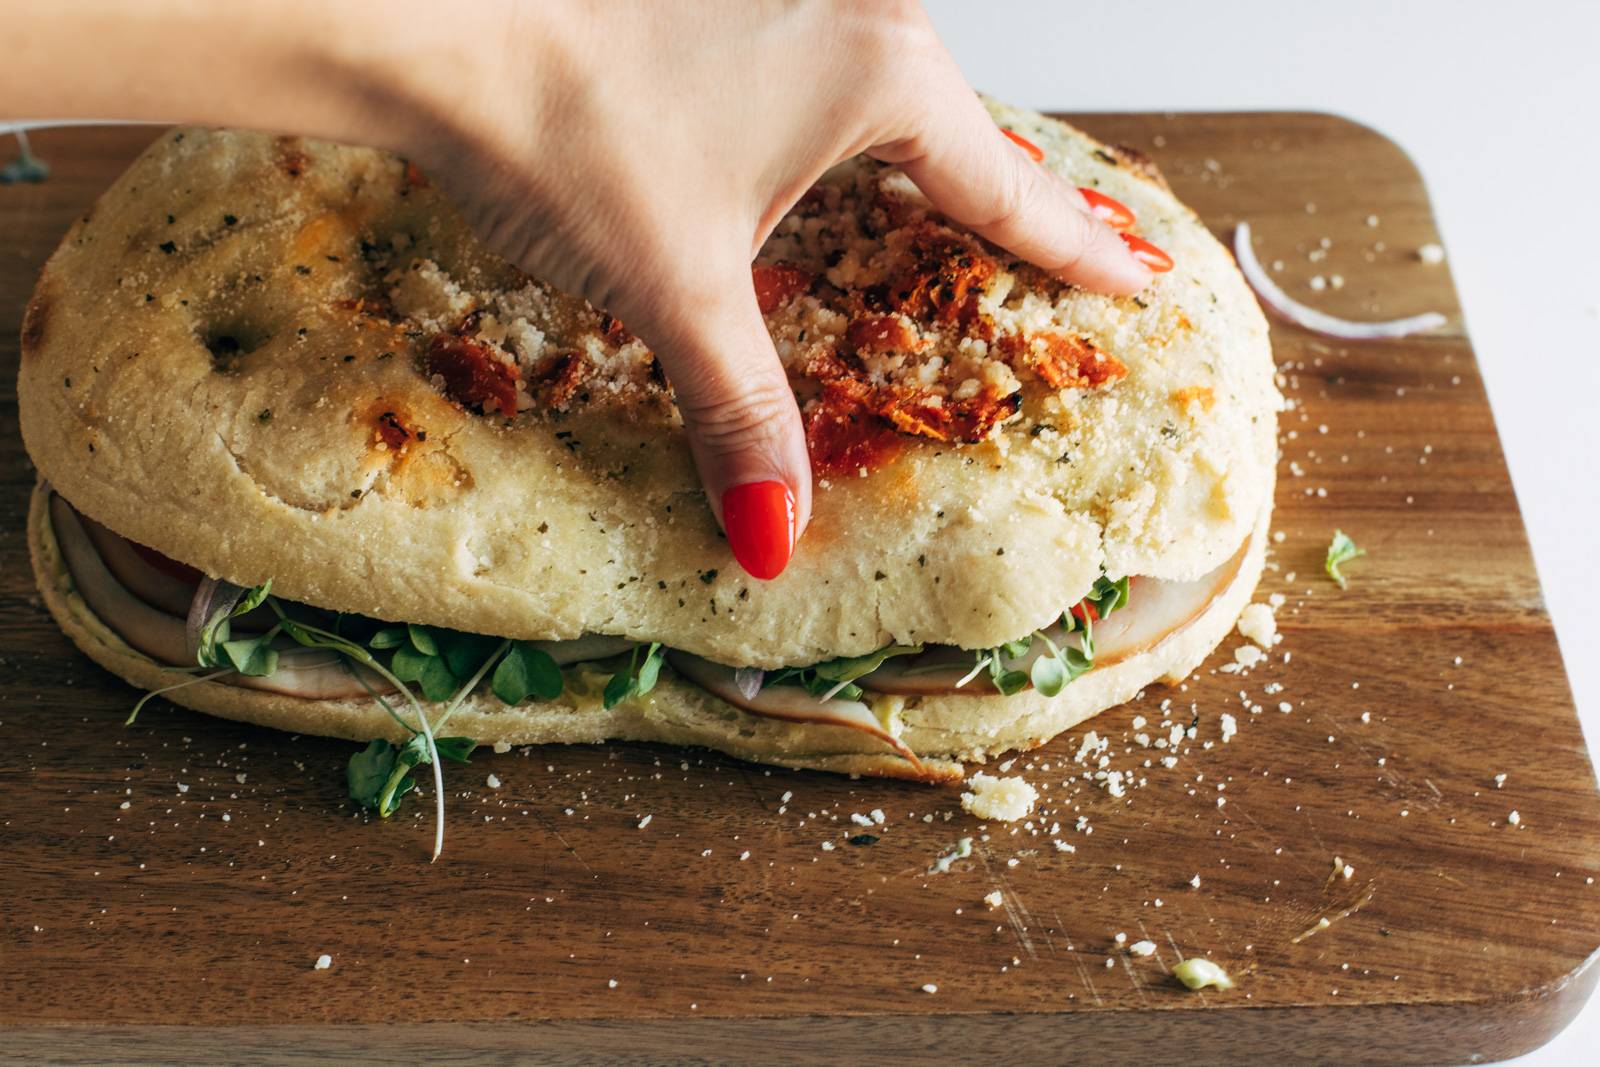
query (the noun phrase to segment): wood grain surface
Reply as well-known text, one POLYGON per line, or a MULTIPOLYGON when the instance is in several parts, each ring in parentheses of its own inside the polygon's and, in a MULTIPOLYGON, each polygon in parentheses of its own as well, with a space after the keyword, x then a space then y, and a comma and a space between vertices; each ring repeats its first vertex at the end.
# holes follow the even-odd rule
POLYGON ((1147 150, 1219 235, 1245 217, 1290 290, 1337 314, 1380 318, 1438 308, 1451 325, 1427 338, 1341 344, 1273 323, 1287 396, 1273 558, 1260 595, 1284 594, 1273 661, 1245 675, 1224 673, 1236 636, 1185 687, 1159 687, 1014 764, 1044 795, 1031 823, 982 825, 960 812, 957 791, 767 770, 715 755, 634 745, 520 750, 448 768, 449 837, 444 858, 430 866, 431 804, 415 803, 386 823, 359 814, 343 796, 348 744, 270 733, 153 705, 131 729, 120 724, 135 694, 80 656, 52 626, 32 588, 22 518, 33 475, 16 433, 14 374, 20 313, 37 270, 67 224, 154 134, 138 129, 51 131, 34 139, 55 172, 44 185, 0 187, 0 965, 0 1062, 145 1062, 908 1061, 981 1055, 1015 1061, 1421 1063, 1498 1059, 1539 1045, 1576 1013, 1600 974, 1600 800, 1447 266, 1422 265, 1414 251, 1437 236, 1419 177, 1400 149, 1368 129, 1323 114, 1081 115, 1090 132, 1147 150), (1235 991, 1188 993, 1169 974, 1182 956, 1217 959, 1238 979, 1235 991), (1321 574, 1323 552, 1336 526, 1368 548, 1343 592, 1321 574), (1119 798, 1094 779, 1097 756, 1075 761, 1088 729, 1110 740, 1104 756, 1135 783, 1119 798), (1136 735, 1165 736, 1164 720, 1195 731, 1174 749, 1141 748, 1136 735), (940 875, 928 868, 965 835, 975 852, 940 875), (1156 945, 1148 958, 1130 955, 1117 936, 1156 945), (1312 275, 1344 281, 1313 294, 1312 275))

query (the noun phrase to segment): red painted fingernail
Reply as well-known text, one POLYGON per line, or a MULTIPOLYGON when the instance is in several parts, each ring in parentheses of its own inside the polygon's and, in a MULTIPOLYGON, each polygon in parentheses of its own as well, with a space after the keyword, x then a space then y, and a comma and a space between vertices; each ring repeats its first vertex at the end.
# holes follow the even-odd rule
POLYGON ((1115 228, 1123 229, 1134 224, 1135 220, 1134 213, 1128 207, 1112 197, 1091 188, 1080 187, 1079 191, 1086 201, 1095 216, 1115 228))
POLYGON ((1140 237, 1127 233, 1118 234, 1127 245, 1135 259, 1154 272, 1159 273, 1170 271, 1175 265, 1173 259, 1159 247, 1140 237))
POLYGON ((770 480, 739 485, 726 490, 722 499, 724 528, 735 559, 750 576, 762 580, 770 580, 782 573, 791 557, 796 538, 796 510, 793 494, 783 482, 770 480))
POLYGON ((1042 162, 1044 158, 1044 153, 1039 147, 1020 135, 1010 130, 1001 128, 1002 134, 1023 149, 1036 162, 1042 162))

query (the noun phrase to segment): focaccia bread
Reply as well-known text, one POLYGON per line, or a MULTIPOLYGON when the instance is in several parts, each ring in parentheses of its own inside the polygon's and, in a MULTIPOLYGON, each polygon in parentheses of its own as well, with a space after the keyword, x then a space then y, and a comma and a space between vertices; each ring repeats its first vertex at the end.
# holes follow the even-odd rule
POLYGON ((754 283, 805 413, 818 481, 812 523, 786 573, 768 584, 747 579, 734 562, 701 492, 658 363, 626 325, 544 286, 486 251, 418 170, 379 151, 242 132, 191 129, 166 132, 74 227, 47 266, 25 317, 19 392, 24 440, 40 471, 75 507, 119 533, 217 577, 347 612, 517 638, 568 638, 592 632, 660 642, 727 664, 776 668, 921 641, 983 649, 1048 624, 1104 574, 1189 580, 1232 557, 1270 506, 1277 398, 1264 320, 1224 248, 1147 170, 1062 123, 994 104, 995 119, 1043 148, 1046 167, 1127 203, 1141 233, 1177 261, 1137 298, 1110 298, 1067 287, 940 220, 895 169, 857 160, 834 170, 782 221, 757 260, 754 283))

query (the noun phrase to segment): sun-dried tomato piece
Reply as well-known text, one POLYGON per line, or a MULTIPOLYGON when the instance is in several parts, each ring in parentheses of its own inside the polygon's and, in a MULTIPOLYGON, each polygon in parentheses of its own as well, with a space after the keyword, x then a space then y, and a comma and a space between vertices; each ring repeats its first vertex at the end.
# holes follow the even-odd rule
MULTIPOLYGON (((873 208, 883 213, 887 230, 899 229, 909 224, 922 209, 904 196, 885 189, 881 181, 875 184, 872 194, 871 204, 873 208)), ((876 221, 869 218, 868 222, 876 221)))
POLYGON ((802 268, 790 264, 780 263, 756 265, 752 269, 752 276, 759 308, 762 314, 770 314, 801 293, 809 290, 814 280, 812 274, 802 268))
POLYGON ((852 388, 853 382, 846 381, 825 383, 821 396, 806 410, 805 431, 813 472, 820 476, 853 476, 864 468, 870 470, 887 462, 899 452, 902 440, 887 423, 862 405, 858 390, 852 388))
POLYGON ((855 317, 846 329, 846 342, 858 352, 895 353, 913 353, 923 348, 923 340, 915 329, 899 316, 866 314, 855 317))
POLYGON ((537 377, 537 394, 541 402, 549 408, 562 409, 569 404, 590 372, 590 364, 581 353, 572 352, 555 357, 537 377))
POLYGON ((913 265, 893 279, 888 287, 891 307, 918 322, 934 321, 945 324, 970 321, 977 316, 976 297, 998 272, 999 266, 996 260, 973 241, 939 231, 930 224, 920 229, 912 240, 913 265))
POLYGON ((519 375, 515 366, 499 349, 476 338, 458 333, 440 333, 430 342, 425 361, 427 373, 443 378, 445 394, 460 405, 488 414, 497 412, 507 416, 515 414, 519 375))
POLYGON ((1012 333, 1001 336, 996 343, 999 352, 1015 367, 1026 367, 1054 388, 1085 388, 1098 386, 1124 377, 1127 373, 1126 365, 1084 338, 1072 335, 1047 333, 1030 336, 1012 333))
POLYGON ((993 427, 1014 415, 1020 409, 1021 397, 1016 393, 1002 395, 990 390, 983 390, 971 398, 956 400, 946 397, 933 404, 934 394, 891 387, 881 387, 875 391, 871 403, 876 411, 902 432, 945 442, 956 441, 972 443, 986 439, 993 427))
POLYGON ((613 346, 620 347, 629 343, 635 337, 626 328, 620 320, 608 314, 601 314, 601 328, 604 339, 613 346))

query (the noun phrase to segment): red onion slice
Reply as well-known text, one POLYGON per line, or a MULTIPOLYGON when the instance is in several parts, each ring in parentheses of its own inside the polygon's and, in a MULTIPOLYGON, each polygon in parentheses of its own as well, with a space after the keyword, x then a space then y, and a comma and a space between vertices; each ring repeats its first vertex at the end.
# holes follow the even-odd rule
POLYGON ((203 578, 196 588, 186 616, 185 633, 188 663, 197 661, 202 633, 211 620, 232 610, 247 591, 244 587, 219 579, 207 576, 203 578))
POLYGON ((759 668, 747 668, 736 668, 733 674, 733 683, 748 700, 756 700, 761 690, 766 672, 759 668))
MULTIPOLYGON (((91 612, 130 647, 161 664, 171 666, 193 666, 195 657, 187 648, 185 620, 152 607, 120 585, 95 550, 75 511, 62 497, 52 495, 49 506, 50 520, 61 555, 75 588, 91 612)), ((352 699, 370 695, 370 691, 389 693, 394 688, 376 674, 362 670, 366 687, 337 654, 324 650, 295 647, 281 650, 278 668, 272 675, 261 677, 230 674, 217 677, 214 682, 307 699, 352 699)))
POLYGON ((1309 307, 1292 299, 1271 278, 1254 255, 1249 224, 1242 221, 1237 224, 1234 239, 1234 251, 1242 274, 1264 303, 1283 318, 1311 331, 1338 338, 1352 340, 1394 339, 1438 328, 1448 321, 1445 316, 1436 312, 1428 312, 1400 319, 1374 322, 1361 322, 1339 318, 1309 307))

